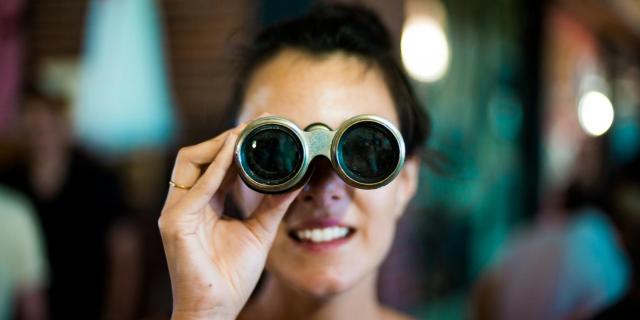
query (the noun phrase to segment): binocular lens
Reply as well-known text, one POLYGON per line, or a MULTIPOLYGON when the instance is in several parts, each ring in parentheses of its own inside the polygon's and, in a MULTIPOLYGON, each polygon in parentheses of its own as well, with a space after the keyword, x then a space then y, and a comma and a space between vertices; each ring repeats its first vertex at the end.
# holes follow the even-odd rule
POLYGON ((373 122, 361 122, 347 129, 339 140, 337 148, 337 159, 346 174, 351 178, 361 183, 377 183, 389 177, 394 171, 399 161, 399 146, 397 140, 389 130, 380 124, 373 122))
POLYGON ((274 185, 282 183, 291 178, 299 169, 302 163, 302 147, 301 143, 290 130, 282 126, 276 125, 267 125, 253 131, 247 138, 242 151, 244 155, 243 160, 243 166, 249 175, 255 180, 263 184, 274 185))

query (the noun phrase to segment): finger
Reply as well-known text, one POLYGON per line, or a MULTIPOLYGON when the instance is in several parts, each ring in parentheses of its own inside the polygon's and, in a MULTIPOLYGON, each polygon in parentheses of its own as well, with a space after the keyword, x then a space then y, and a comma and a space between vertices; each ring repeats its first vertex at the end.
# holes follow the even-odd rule
POLYGON ((302 189, 301 188, 289 193, 277 195, 265 195, 263 199, 258 207, 247 221, 247 226, 264 244, 270 244, 274 239, 278 226, 292 202, 294 201, 302 189))
POLYGON ((188 188, 184 189, 170 186, 165 206, 172 206, 179 198, 186 194, 189 188, 194 185, 201 173, 201 166, 212 161, 212 160, 219 151, 230 131, 229 130, 216 137, 196 145, 181 148, 178 153, 170 180, 188 188))
POLYGON ((216 193, 228 172, 233 161, 233 155, 235 143, 237 139, 237 135, 232 131, 227 137, 222 148, 212 163, 208 167, 204 174, 199 178, 195 184, 179 201, 176 205, 181 212, 189 212, 196 213, 206 206, 216 193))
MULTIPOLYGON (((232 129, 228 130, 214 138, 192 146, 181 148, 178 154, 171 178, 172 182, 188 187, 193 186, 202 173, 202 167, 207 164, 211 163, 220 150, 229 134, 239 132, 247 125, 243 123, 232 129)), ((170 186, 165 206, 172 206, 176 201, 187 193, 186 189, 171 187, 170 186)))
POLYGON ((272 116, 272 114, 267 112, 263 112, 257 116, 254 120, 257 119, 263 118, 265 117, 272 116))
MULTIPOLYGON (((172 175, 172 181, 186 187, 193 186, 201 174, 203 165, 211 163, 224 143, 227 136, 231 133, 238 135, 245 128, 249 121, 244 121, 234 128, 226 131, 213 139, 203 142, 199 144, 181 149, 176 161, 172 175), (178 179, 185 181, 193 181, 185 184, 179 182, 178 179)), ((172 205, 187 192, 187 188, 170 188, 168 195, 167 200, 165 205, 172 205)), ((252 120, 272 115, 266 112, 264 112, 250 121, 254 121, 252 120)))
MULTIPOLYGON (((193 146, 182 148, 178 154, 172 174, 171 180, 175 183, 188 188, 180 188, 170 187, 168 193, 165 203, 165 207, 169 207, 175 204, 180 198, 186 194, 189 187, 193 186, 201 174, 203 165, 211 163, 224 143, 227 136, 231 133, 239 134, 245 128, 249 121, 244 121, 234 128, 226 131, 214 138, 193 146)), ((254 119, 272 115, 264 112, 254 119)))
POLYGON ((224 143, 227 136, 231 133, 239 134, 240 131, 247 125, 243 123, 232 129, 226 131, 216 137, 193 146, 186 147, 181 149, 178 155, 172 176, 175 182, 187 185, 193 185, 200 175, 200 169, 203 165, 211 163, 224 143), (188 180, 189 176, 191 176, 191 180, 188 180))

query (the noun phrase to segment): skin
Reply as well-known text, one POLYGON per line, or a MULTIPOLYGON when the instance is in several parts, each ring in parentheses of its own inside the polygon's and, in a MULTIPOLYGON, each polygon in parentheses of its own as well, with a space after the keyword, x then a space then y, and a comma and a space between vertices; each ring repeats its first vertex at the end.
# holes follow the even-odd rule
MULTIPOLYGON (((225 318, 304 319, 350 319, 355 314, 368 319, 396 319, 402 316, 380 305, 376 297, 377 272, 390 247, 398 220, 416 189, 418 170, 418 159, 408 159, 400 175, 387 186, 372 190, 355 189, 345 184, 333 170, 328 160, 319 160, 310 182, 301 190, 279 196, 265 196, 249 189, 238 179, 232 165, 233 147, 242 125, 206 142, 180 150, 172 178, 175 182, 194 187, 189 190, 171 188, 159 222, 171 275, 174 297, 174 319, 225 318), (319 252, 307 250, 291 239, 287 232, 310 220, 331 218, 357 230, 344 245, 319 252), (241 221, 221 218, 223 198, 231 193, 248 219, 241 221), (265 265, 269 275, 260 293, 247 305, 247 301, 265 265), (211 163, 203 174, 201 166, 211 163)), ((300 51, 287 49, 281 52, 254 72, 246 93, 239 119, 243 123, 266 113, 286 117, 302 128, 314 122, 322 122, 336 129, 345 120, 360 114, 372 114, 384 117, 398 127, 398 119, 391 97, 380 72, 353 56, 337 53, 321 57, 310 56, 300 51)))

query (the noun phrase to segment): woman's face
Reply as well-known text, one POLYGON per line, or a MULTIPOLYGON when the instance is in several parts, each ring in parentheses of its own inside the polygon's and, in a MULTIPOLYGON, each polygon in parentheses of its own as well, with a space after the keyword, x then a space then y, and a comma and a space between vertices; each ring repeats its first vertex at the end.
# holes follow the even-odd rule
MULTIPOLYGON (((367 277, 374 277, 391 245, 397 221, 415 191, 418 167, 416 158, 406 161, 403 171, 394 181, 382 188, 371 190, 353 188, 342 181, 332 168, 328 160, 322 159, 316 162, 316 169, 310 181, 291 206, 281 224, 267 261, 267 270, 280 281, 292 289, 321 297, 343 292, 354 286, 367 277), (344 237, 335 238, 346 230, 350 232, 344 237), (303 241, 297 235, 306 237, 303 241)), ((380 72, 374 67, 369 67, 358 58, 338 53, 322 57, 313 57, 297 50, 284 50, 258 69, 254 74, 247 89, 239 121, 248 121, 265 112, 287 118, 302 128, 316 122, 324 123, 334 129, 338 128, 343 121, 360 114, 372 114, 384 117, 399 127, 398 118, 389 92, 380 72)), ((238 179, 234 194, 237 202, 245 213, 252 212, 263 196, 248 188, 238 179)))

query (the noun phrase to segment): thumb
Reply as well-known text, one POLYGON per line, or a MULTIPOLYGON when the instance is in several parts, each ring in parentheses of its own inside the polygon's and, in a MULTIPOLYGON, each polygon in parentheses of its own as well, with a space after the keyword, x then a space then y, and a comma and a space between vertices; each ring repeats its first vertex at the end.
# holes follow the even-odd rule
POLYGON ((292 202, 294 201, 302 188, 285 194, 273 195, 265 195, 262 201, 252 215, 246 222, 247 226, 256 236, 262 242, 270 245, 275 236, 278 226, 292 202))

